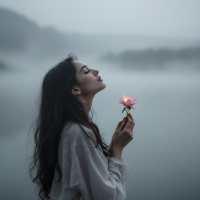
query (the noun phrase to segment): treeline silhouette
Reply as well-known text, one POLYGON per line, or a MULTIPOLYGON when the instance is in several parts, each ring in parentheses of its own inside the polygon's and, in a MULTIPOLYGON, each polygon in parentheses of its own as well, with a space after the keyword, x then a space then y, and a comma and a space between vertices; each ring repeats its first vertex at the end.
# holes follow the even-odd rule
POLYGON ((141 68, 151 67, 158 68, 165 67, 173 63, 181 64, 185 64, 185 65, 193 63, 194 64, 200 68, 200 47, 186 47, 188 48, 178 49, 174 49, 164 48, 156 49, 134 50, 128 50, 118 54, 110 53, 100 57, 99 60, 113 63, 122 66, 130 68, 131 66, 136 68, 140 67, 141 68))

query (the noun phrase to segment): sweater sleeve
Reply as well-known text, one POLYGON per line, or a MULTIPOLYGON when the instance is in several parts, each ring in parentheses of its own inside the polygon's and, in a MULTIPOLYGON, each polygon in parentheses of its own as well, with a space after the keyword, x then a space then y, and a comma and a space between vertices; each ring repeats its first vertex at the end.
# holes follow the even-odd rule
MULTIPOLYGON (((129 175, 128 171, 125 164, 123 162, 123 157, 121 161, 114 157, 108 158, 108 167, 105 163, 102 158, 102 154, 104 156, 100 151, 95 148, 91 148, 91 145, 90 147, 82 149, 82 153, 79 153, 75 160, 73 162, 71 167, 70 182, 70 188, 77 190, 83 195, 83 199, 92 200, 126 200, 126 191, 125 182, 129 175)), ((84 137, 79 138, 79 145, 77 141, 75 146, 79 146, 79 152, 83 146, 90 144, 89 138, 84 137)))

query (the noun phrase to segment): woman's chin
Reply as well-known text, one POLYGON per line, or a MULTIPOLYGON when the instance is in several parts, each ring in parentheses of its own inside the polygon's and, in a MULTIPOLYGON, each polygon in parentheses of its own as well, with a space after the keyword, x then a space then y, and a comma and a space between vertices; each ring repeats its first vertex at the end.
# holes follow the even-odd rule
POLYGON ((105 86, 104 89, 106 86, 106 84, 105 83, 101 83, 105 86))
POLYGON ((104 82, 104 87, 101 89, 105 89, 106 88, 106 84, 104 82))

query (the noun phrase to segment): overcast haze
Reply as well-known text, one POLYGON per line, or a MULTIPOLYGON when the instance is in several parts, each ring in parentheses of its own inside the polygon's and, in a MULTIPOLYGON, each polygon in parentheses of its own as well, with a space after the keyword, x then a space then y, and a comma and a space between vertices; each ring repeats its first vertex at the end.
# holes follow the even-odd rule
POLYGON ((41 26, 53 26, 62 31, 67 32, 94 33, 102 34, 100 33, 123 34, 133 34, 146 35, 160 37, 166 37, 187 38, 192 39, 199 38, 200 34, 200 25, 199 21, 200 17, 200 0, 178 0, 174 1, 170 0, 136 0, 138 1, 130 0, 121 1, 111 0, 108 1, 104 0, 99 1, 87 0, 81 1, 75 0, 71 1, 61 0, 54 1, 44 0, 37 0, 33 1, 27 0, 19 0, 15 1, 11 0, 0 0, 0 5, 14 10, 36 21, 41 26))
POLYGON ((0 200, 37 200, 38 195, 28 173, 29 158, 32 154, 33 143, 33 130, 28 131, 37 114, 38 110, 38 98, 43 78, 49 69, 67 57, 68 53, 75 53, 79 60, 93 69, 97 69, 107 87, 95 96, 92 106, 95 112, 92 121, 98 125, 101 135, 109 145, 118 122, 122 120, 125 115, 122 111, 124 107, 119 102, 119 98, 128 94, 137 99, 137 104, 130 111, 136 124, 133 131, 134 139, 124 148, 122 156, 130 174, 126 183, 126 200, 200 200, 200 110, 199 102, 200 94, 200 1, 181 1, 177 0, 171 1, 154 0, 138 1, 104 1, 89 1, 85 0, 61 1, 44 0, 40 1, 16 0, 0 0, 0 200))

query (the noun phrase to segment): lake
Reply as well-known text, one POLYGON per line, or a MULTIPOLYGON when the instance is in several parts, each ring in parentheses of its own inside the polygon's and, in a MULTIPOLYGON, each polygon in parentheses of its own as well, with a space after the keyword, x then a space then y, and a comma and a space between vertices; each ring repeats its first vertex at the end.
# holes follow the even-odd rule
MULTIPOLYGON (((142 72, 126 71, 119 67, 104 65, 94 60, 89 64, 89 68, 98 69, 104 83, 106 83, 106 88, 98 93, 95 97, 92 106, 96 113, 93 119, 97 124, 107 143, 110 144, 111 139, 118 122, 123 119, 126 113, 121 114, 124 105, 119 104, 119 98, 128 94, 137 99, 137 103, 133 106, 136 110, 130 110, 135 122, 135 126, 133 130, 133 140, 124 148, 122 156, 130 174, 126 182, 127 200, 133 200, 160 199, 164 200, 175 199, 177 200, 200 199, 200 130, 200 79, 199 72, 156 72, 154 71, 146 73, 142 72)), ((4 72, 0 73, 0 118, 1 122, 0 131, 0 157, 1 161, 0 170, 1 176, 0 183, 1 187, 0 195, 0 199, 7 200, 17 199, 24 200, 33 200, 37 199, 37 194, 33 192, 34 187, 32 184, 28 175, 28 166, 29 162, 28 158, 31 154, 33 144, 32 139, 32 131, 28 134, 28 130, 36 113, 36 100, 38 96, 42 79, 48 68, 49 67, 32 67, 18 71, 4 72)))

